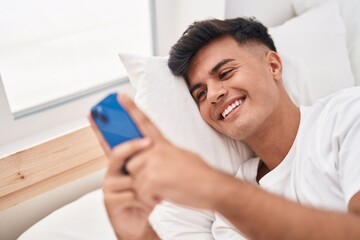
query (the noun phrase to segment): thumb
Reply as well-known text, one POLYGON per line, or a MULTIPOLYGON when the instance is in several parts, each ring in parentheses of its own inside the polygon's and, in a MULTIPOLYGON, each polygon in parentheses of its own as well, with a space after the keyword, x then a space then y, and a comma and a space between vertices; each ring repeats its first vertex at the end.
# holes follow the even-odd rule
POLYGON ((141 132, 144 136, 156 141, 163 140, 165 139, 157 127, 151 121, 136 105, 126 94, 122 93, 118 95, 118 100, 121 104, 126 110, 134 121, 137 126, 141 132))

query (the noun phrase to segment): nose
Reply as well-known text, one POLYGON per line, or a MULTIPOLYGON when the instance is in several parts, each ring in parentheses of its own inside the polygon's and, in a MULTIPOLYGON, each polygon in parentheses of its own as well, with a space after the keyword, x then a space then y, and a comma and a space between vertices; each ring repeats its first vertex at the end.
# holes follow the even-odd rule
POLYGON ((227 88, 226 88, 222 85, 224 84, 218 83, 214 84, 211 84, 211 86, 208 85, 208 98, 210 101, 212 105, 214 105, 218 103, 228 92, 227 88))

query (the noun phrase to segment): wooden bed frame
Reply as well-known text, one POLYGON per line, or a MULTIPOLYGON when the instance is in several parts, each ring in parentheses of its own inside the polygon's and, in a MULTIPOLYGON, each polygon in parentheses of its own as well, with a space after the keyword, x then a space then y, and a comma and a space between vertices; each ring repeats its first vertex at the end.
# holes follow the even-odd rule
POLYGON ((43 193, 87 175, 105 167, 107 162, 106 158, 93 132, 89 126, 54 139, 36 146, 5 157, 0 159, 0 167, 1 171, 0 178, 0 211, 4 210, 43 193))

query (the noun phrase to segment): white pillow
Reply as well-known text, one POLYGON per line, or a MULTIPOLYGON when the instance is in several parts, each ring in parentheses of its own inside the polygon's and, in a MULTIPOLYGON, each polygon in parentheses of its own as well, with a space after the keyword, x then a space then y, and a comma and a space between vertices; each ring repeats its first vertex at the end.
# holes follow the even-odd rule
POLYGON ((321 98, 341 89, 354 86, 355 82, 351 71, 350 62, 347 54, 345 30, 343 22, 336 4, 330 3, 313 9, 284 23, 283 25, 269 29, 279 53, 284 61, 284 84, 296 104, 301 105, 308 105, 321 98))
POLYGON ((360 0, 292 0, 294 8, 296 14, 301 14, 318 6, 325 3, 332 2, 337 3, 340 9, 340 13, 344 21, 345 26, 346 30, 346 38, 347 42, 348 54, 350 58, 351 63, 352 71, 355 77, 356 85, 360 85, 360 29, 360 19, 359 15, 360 11, 360 0))

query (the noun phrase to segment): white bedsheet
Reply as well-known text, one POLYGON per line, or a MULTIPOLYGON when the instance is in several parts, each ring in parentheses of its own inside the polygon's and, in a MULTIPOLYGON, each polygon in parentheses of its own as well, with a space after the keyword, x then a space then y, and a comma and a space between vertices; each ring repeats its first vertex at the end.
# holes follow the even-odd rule
POLYGON ((89 193, 77 200, 55 211, 34 225, 21 235, 18 239, 21 240, 47 239, 56 240, 94 240, 105 239, 109 240, 116 239, 116 237, 107 216, 103 200, 103 194, 101 189, 89 193))

